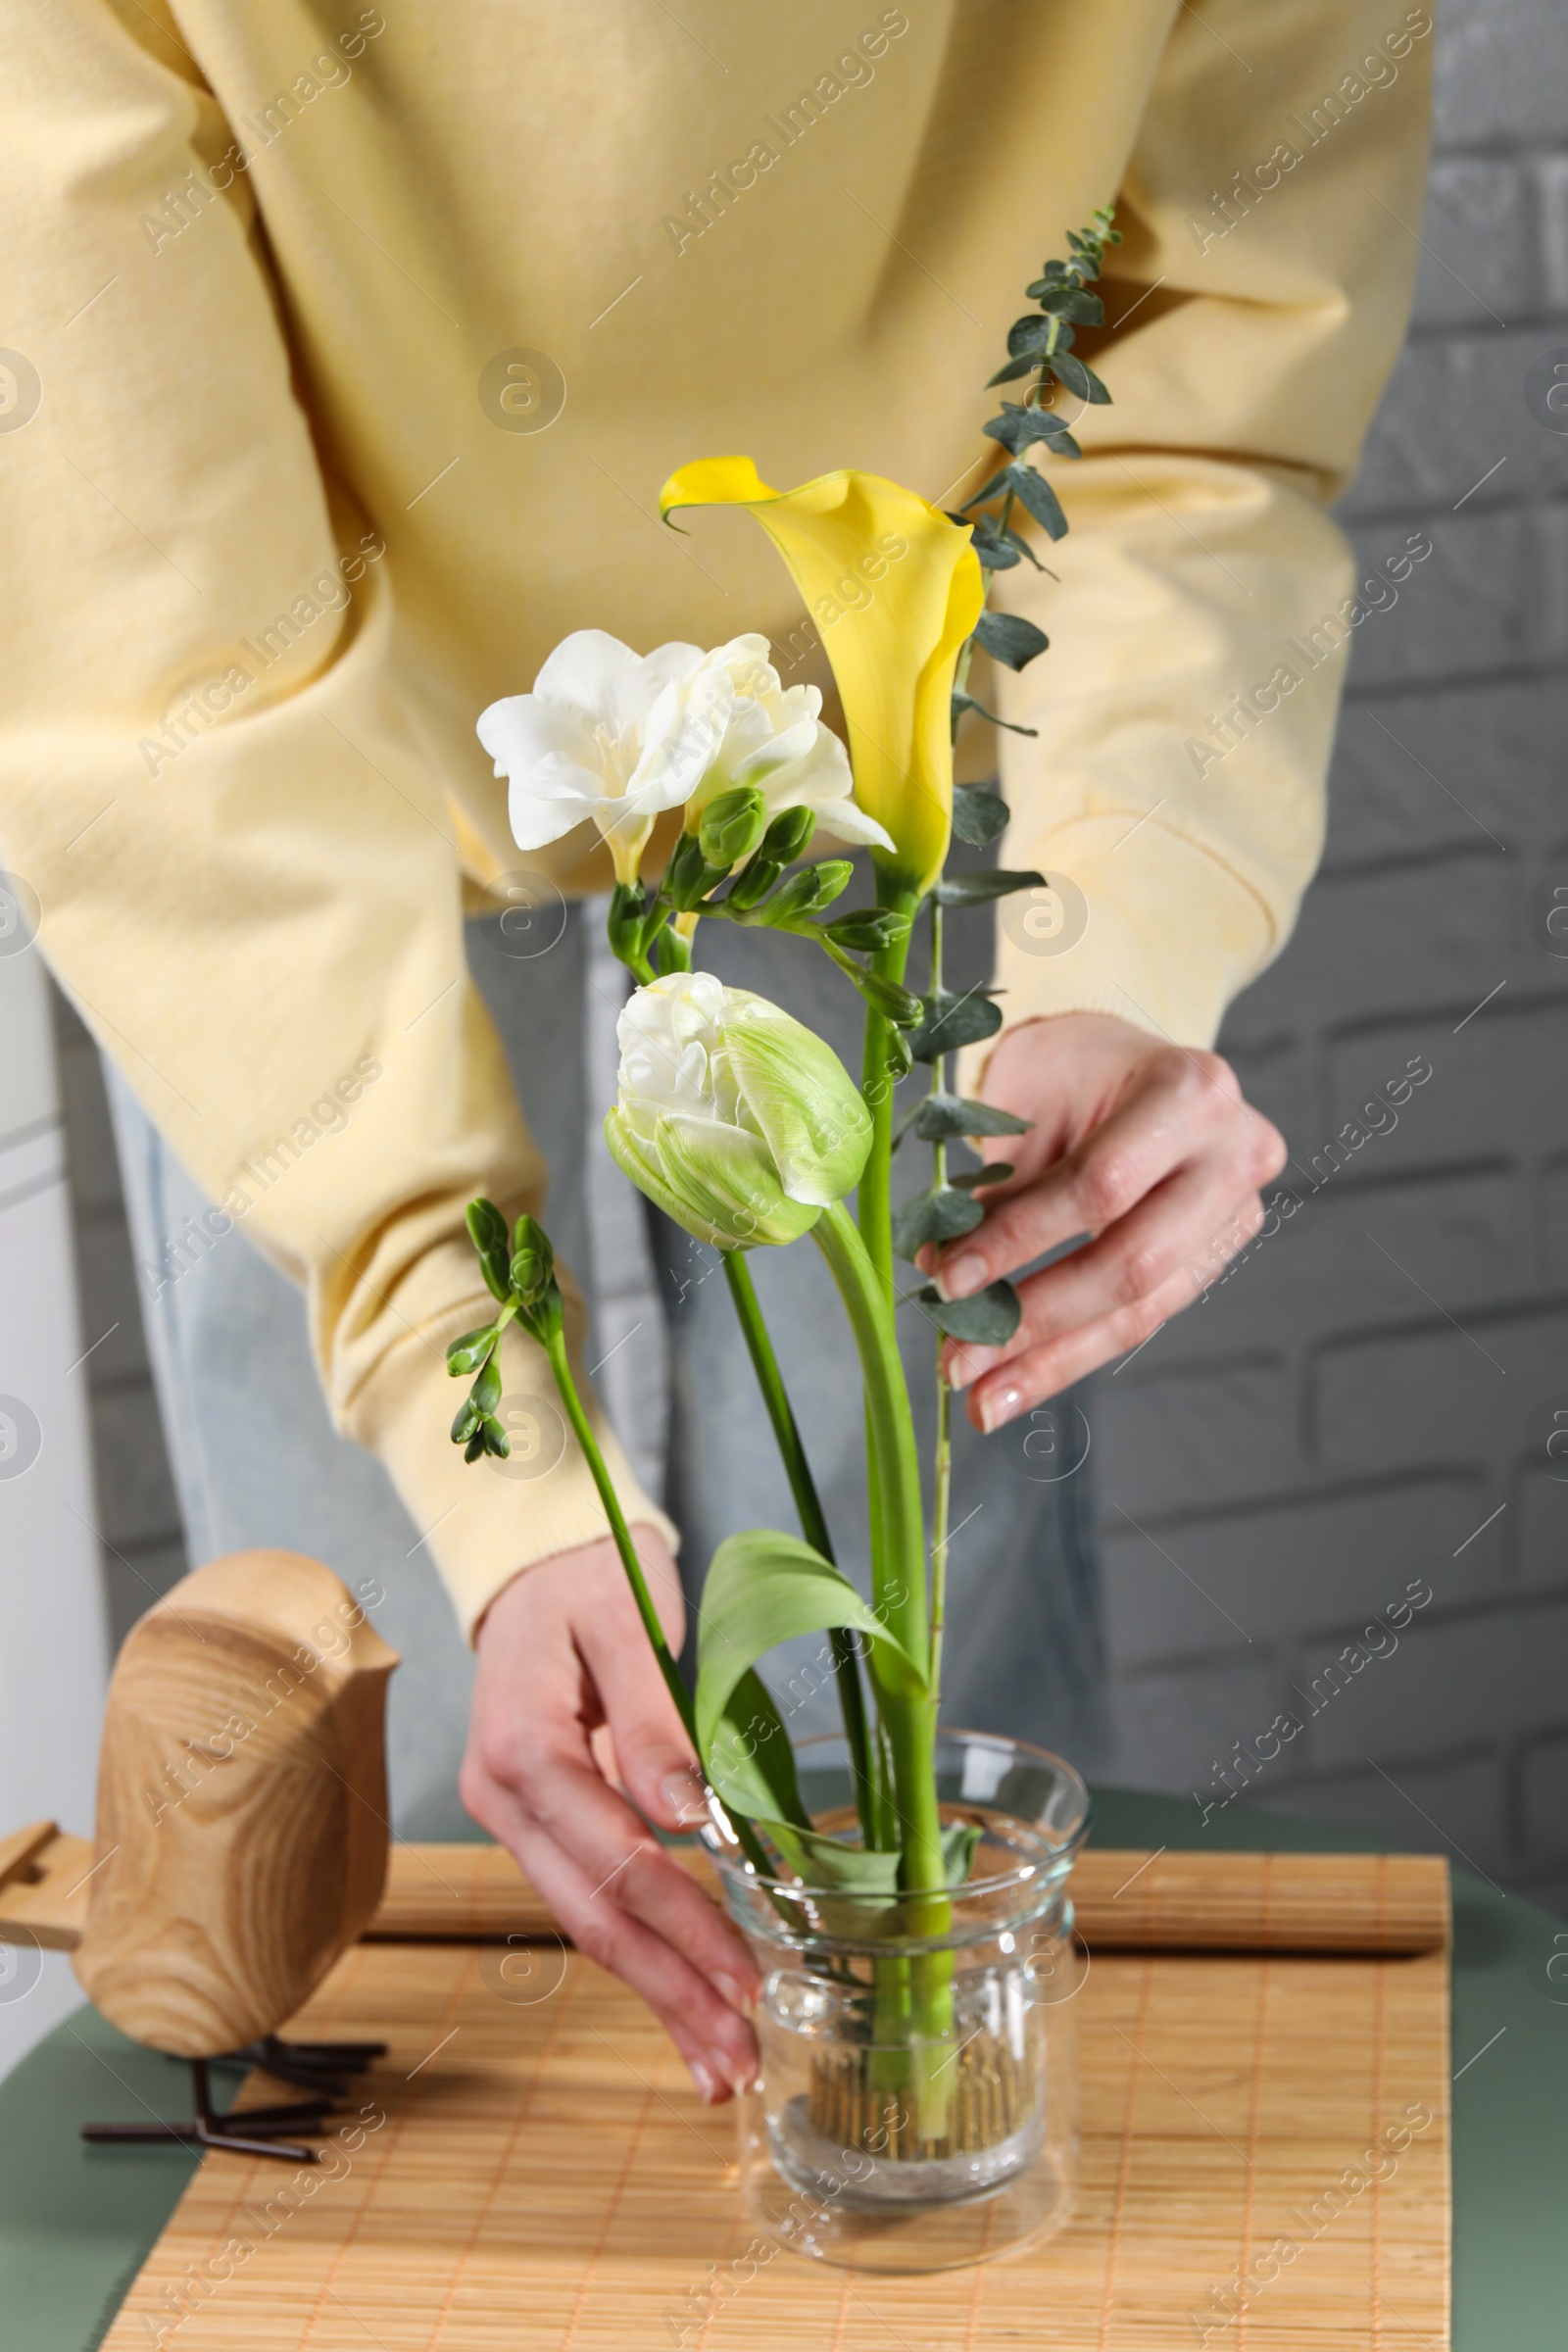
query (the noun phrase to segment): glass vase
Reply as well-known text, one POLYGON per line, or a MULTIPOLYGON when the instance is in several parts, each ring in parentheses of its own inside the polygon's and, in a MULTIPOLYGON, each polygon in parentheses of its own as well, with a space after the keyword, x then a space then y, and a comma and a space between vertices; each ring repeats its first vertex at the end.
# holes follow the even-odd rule
MULTIPOLYGON (((765 1979, 754 2021, 762 2058, 760 2083, 740 2100, 740 2169, 748 2217, 762 2236, 803 2256, 873 2272, 930 2272, 1021 2253, 1063 2225, 1076 2193, 1078 2143, 1073 1994, 1082 1979, 1071 1942, 1070 1870, 1088 1830, 1089 1794, 1070 1764, 1023 1741, 955 1730, 937 1735, 936 1767, 942 1821, 977 1834, 966 1881, 941 1896, 873 1895, 759 1877, 715 1826, 707 1833, 730 1911, 750 1942, 765 1979)), ((805 1803, 817 1827, 858 1842, 848 1752, 840 1735, 801 1740, 795 1748, 805 1803)))

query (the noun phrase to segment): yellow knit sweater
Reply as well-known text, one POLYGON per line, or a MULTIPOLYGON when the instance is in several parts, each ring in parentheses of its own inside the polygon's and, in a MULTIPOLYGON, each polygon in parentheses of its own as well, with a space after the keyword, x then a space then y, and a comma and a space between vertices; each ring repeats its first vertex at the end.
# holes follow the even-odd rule
MULTIPOLYGON (((4 0, 3 173, 10 282, 0 334, 0 467, 7 628, 0 858, 38 897, 43 947, 83 1015, 210 1197, 303 1286, 336 1421, 383 1457, 469 1626, 510 1574, 604 1528, 580 1459, 528 1486, 464 1473, 441 1349, 487 1311, 460 1218, 473 1192, 538 1208, 542 1171, 463 956, 462 914, 485 881, 527 862, 578 893, 609 879, 582 834, 522 859, 473 723, 570 629, 604 627, 637 647, 769 632, 786 678, 826 677, 815 627, 746 518, 705 514, 679 539, 656 521, 657 486, 685 460, 742 450, 781 485, 849 464, 953 503, 980 482, 989 374, 1041 259, 1112 196, 1128 240, 1111 258, 1106 331, 1085 342, 1116 404, 1083 418, 1084 463, 1050 467, 1074 526, 1043 574, 1006 573, 1003 599, 1050 630, 1051 654, 980 688, 1039 738, 1003 737, 1008 862, 1065 870, 1088 896, 1091 926, 1070 956, 1000 954, 1010 1017, 1096 1005, 1193 1043, 1281 947, 1321 843, 1322 786, 1346 642, 1359 616, 1347 550, 1321 505, 1344 485, 1404 326, 1422 180, 1430 17, 1400 0, 908 0, 908 6, 561 0, 4 0)), ((511 1388, 547 1378, 512 1338, 511 1388)))

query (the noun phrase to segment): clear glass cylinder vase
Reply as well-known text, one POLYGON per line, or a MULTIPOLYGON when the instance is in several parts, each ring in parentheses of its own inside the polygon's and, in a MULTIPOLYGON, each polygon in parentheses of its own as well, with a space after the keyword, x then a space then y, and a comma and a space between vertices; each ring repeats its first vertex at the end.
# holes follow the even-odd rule
MULTIPOLYGON (((752 1945, 764 1979, 755 2021, 762 2060, 760 2083, 740 2101, 740 2167, 748 2218, 767 2239, 808 2258, 880 2272, 932 2272, 1020 2253, 1061 2227, 1073 2206, 1079 2162, 1073 1995, 1081 1979, 1071 1940, 1070 1872, 1089 1826, 1089 1793, 1070 1764, 1023 1741, 955 1730, 937 1735, 936 1772, 943 1824, 976 1834, 966 1880, 942 1895, 870 1895, 759 1876, 715 1826, 707 1834, 731 1913, 752 1945)), ((847 1744, 835 1734, 796 1744, 801 1789, 816 1827, 858 1842, 847 1744)))

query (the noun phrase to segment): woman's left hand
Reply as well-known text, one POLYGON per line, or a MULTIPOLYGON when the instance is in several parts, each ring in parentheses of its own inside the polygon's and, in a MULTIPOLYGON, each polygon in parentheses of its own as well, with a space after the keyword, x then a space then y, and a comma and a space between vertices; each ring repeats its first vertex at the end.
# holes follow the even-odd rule
POLYGON ((1019 1285, 1023 1319, 1005 1346, 947 1343, 943 1367, 952 1386, 966 1390, 968 1417, 980 1430, 998 1429, 1113 1357, 1125 1355, 1198 1297, 1257 1231, 1264 1213, 1258 1188, 1280 1172, 1288 1154, 1277 1129, 1246 1102, 1229 1064, 1214 1054, 1173 1046, 1112 1015, 1084 1012, 1033 1020, 1004 1036, 991 1056, 982 1099, 1036 1123, 1027 1135, 988 1141, 988 1157, 1009 1160, 1015 1172, 1004 1184, 979 1195, 988 1212, 980 1227, 944 1247, 934 1276, 947 1298, 968 1297, 1078 1235, 1090 1237, 1083 1247, 1019 1285))

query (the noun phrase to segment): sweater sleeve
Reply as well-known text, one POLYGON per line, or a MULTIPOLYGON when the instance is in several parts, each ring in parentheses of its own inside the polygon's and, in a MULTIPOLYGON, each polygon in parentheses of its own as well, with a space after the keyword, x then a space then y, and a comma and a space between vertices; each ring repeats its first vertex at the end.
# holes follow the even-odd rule
MULTIPOLYGON (((292 383, 278 291, 228 126, 164 11, 116 13, 102 0, 66 0, 46 11, 11 6, 0 161, 15 236, 0 417, 0 491, 11 664, 0 787, 0 858, 40 907, 43 950, 92 1030, 218 1209, 305 1290, 314 1346, 335 1425, 381 1455, 467 1627, 517 1569, 606 1532, 604 1511, 574 1441, 548 1473, 521 1484, 467 1470, 446 1433, 463 1389, 445 1375, 444 1346, 493 1311, 462 1226, 472 1195, 544 1212, 544 1169, 519 1114, 498 1038, 467 975, 454 824, 439 783, 419 758, 391 652, 392 567, 379 533, 335 472, 292 383)), ((505 1387, 552 1396, 548 1365, 532 1342, 508 1333, 505 1387)), ((672 1533, 604 1439, 629 1515, 672 1533)))
MULTIPOLYGON (((1039 735, 1001 735, 1003 791, 1013 811, 1004 861, 1046 873, 1053 896, 1002 902, 997 959, 1008 1024, 1066 1009, 1104 1009, 1188 1046, 1211 1042, 1228 1002, 1280 952, 1322 848, 1325 774, 1349 641, 1396 593, 1379 578, 1357 585, 1347 542, 1321 510, 1347 483, 1406 325, 1424 178, 1431 17, 1414 7, 1387 30, 1391 11, 1364 0, 1277 0, 1267 9, 1219 0, 1177 17, 1117 205, 1126 244, 1109 256, 1105 328, 1079 335, 1114 405, 1089 408, 1076 428, 1084 459, 1045 464, 1072 526, 1057 546, 1035 540, 1056 582, 1024 564, 1001 576, 996 602, 1045 627, 1053 646, 1024 672, 988 678, 1004 718, 1039 735)), ((1409 575, 1400 533, 1389 552, 1409 575)))

